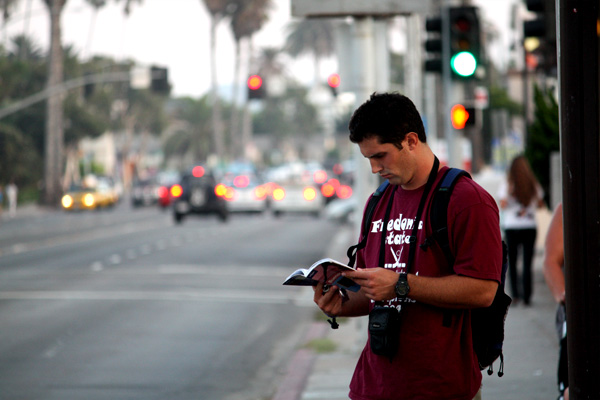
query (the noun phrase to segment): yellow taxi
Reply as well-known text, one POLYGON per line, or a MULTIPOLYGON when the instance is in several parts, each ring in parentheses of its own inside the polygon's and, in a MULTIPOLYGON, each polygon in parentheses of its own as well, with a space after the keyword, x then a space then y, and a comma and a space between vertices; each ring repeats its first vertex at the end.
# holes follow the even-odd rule
POLYGON ((116 204, 117 199, 109 193, 103 190, 99 190, 98 188, 79 186, 74 186, 61 198, 61 204, 64 210, 70 211, 73 210, 94 210, 94 209, 110 207, 116 204))

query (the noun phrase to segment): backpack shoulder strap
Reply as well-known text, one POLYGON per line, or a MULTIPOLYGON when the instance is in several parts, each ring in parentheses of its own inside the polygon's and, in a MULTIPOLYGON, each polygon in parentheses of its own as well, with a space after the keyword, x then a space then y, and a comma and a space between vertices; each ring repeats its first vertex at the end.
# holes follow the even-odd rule
POLYGON ((363 219, 362 232, 364 233, 359 243, 355 245, 349 247, 347 251, 347 255, 349 259, 348 266, 353 267, 356 260, 356 252, 366 246, 367 232, 369 228, 373 215, 375 209, 377 204, 381 198, 383 194, 389 185, 389 181, 386 180, 377 188, 370 198, 365 210, 364 218, 363 219))
POLYGON ((430 221, 432 229, 432 233, 420 247, 425 250, 435 242, 440 246, 449 264, 453 265, 454 261, 454 257, 450 249, 449 240, 447 212, 451 194, 458 180, 462 175, 471 178, 469 173, 461 169, 455 168, 449 168, 444 175, 440 182, 435 189, 430 210, 430 221))

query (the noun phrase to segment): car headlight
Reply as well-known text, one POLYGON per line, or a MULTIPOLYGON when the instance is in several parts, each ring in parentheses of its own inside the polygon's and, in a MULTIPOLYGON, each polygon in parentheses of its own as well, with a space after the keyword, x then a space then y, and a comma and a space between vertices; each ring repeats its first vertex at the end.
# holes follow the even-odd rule
POLYGON ((95 200, 93 195, 88 193, 89 194, 85 194, 83 198, 83 204, 87 207, 92 207, 94 204, 95 200))
POLYGON ((64 209, 69 208, 73 205, 73 198, 69 195, 64 195, 61 200, 61 203, 64 209))

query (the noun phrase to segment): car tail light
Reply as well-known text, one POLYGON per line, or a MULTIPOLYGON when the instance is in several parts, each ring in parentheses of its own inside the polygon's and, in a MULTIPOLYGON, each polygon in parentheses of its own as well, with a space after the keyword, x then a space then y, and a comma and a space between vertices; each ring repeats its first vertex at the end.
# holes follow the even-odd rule
POLYGON ((321 188, 321 192, 324 197, 329 198, 335 195, 336 193, 336 188, 330 183, 325 183, 321 188))
POLYGON ((267 189, 264 185, 260 185, 254 189, 254 195, 256 199, 261 200, 265 199, 267 195, 267 189))
POLYGON ((285 191, 283 188, 279 187, 278 187, 274 189, 272 193, 274 200, 279 201, 285 198, 285 191))
POLYGON ((340 185, 340 186, 336 191, 337 197, 341 199, 346 199, 351 197, 353 192, 351 187, 347 185, 340 185))
POLYGON ((262 186, 265 190, 267 196, 272 196, 274 190, 278 187, 275 183, 271 182, 268 182, 262 185, 262 186))
POLYGON ((314 200, 316 198, 317 194, 316 190, 314 188, 310 187, 306 187, 303 191, 303 196, 305 200, 310 201, 314 200))
POLYGON ((344 168, 343 168, 342 164, 337 163, 333 166, 333 170, 334 174, 339 175, 340 175, 344 172, 344 168))
POLYGON ((175 198, 179 197, 182 195, 183 191, 182 186, 178 184, 171 186, 170 192, 171 196, 172 196, 175 198))
POLYGON ((168 197, 169 192, 167 188, 168 187, 162 186, 158 188, 158 195, 160 198, 164 198, 168 197))
POLYGON ((197 178, 204 176, 205 172, 204 168, 201 166, 195 166, 192 170, 192 175, 197 178))
POLYGON ((236 176, 233 181, 234 186, 240 188, 244 188, 248 186, 249 184, 249 180, 248 176, 244 175, 239 175, 241 176, 236 176))
POLYGON ((235 189, 224 185, 225 187, 225 191, 223 197, 227 200, 231 201, 232 199, 233 201, 236 196, 236 192, 235 189))
POLYGON ((218 197, 224 197, 226 194, 227 190, 227 186, 221 183, 215 187, 214 192, 218 197))
POLYGON ((327 181, 327 172, 323 170, 318 170, 314 172, 313 177, 314 182, 318 184, 321 184, 327 181))

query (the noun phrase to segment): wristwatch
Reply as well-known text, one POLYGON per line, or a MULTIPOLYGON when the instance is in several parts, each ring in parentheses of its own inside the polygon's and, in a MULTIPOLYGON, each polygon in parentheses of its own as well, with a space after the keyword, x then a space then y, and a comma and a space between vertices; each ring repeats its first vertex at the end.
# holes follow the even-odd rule
POLYGON ((395 293, 398 298, 402 300, 404 300, 408 295, 410 289, 408 283, 407 278, 407 274, 405 273, 400 273, 399 276, 398 280, 395 286, 395 293))

